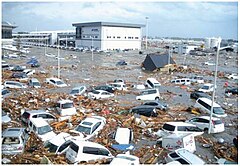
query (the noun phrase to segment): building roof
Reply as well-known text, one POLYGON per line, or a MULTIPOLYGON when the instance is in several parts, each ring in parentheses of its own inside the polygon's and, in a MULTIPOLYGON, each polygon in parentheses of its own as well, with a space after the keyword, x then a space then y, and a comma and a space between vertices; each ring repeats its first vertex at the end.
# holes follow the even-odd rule
POLYGON ((18 26, 13 25, 6 21, 2 21, 2 27, 6 27, 15 28, 18 26))
POLYGON ((106 22, 88 22, 86 23, 73 23, 72 25, 76 27, 78 26, 79 28, 79 26, 82 27, 97 26, 104 26, 119 27, 125 27, 138 28, 145 27, 145 25, 141 24, 136 24, 122 23, 106 22))
MULTIPOLYGON (((158 68, 161 68, 168 64, 169 59, 169 55, 167 54, 159 55, 161 54, 148 54, 143 63, 143 67, 147 70, 152 71, 158 68)), ((170 64, 175 64, 175 63, 171 57, 170 58, 170 64)))

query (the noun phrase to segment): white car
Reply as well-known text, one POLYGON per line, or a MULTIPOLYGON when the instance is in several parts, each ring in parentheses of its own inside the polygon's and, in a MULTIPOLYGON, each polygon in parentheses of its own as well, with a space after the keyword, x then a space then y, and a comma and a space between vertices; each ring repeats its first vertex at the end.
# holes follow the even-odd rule
POLYGON ((78 86, 80 87, 75 87, 71 90, 70 95, 74 97, 75 96, 79 96, 84 94, 87 90, 86 86, 78 86))
POLYGON ((46 83, 48 83, 58 87, 65 87, 68 85, 66 84, 61 80, 57 78, 46 78, 46 83))
POLYGON ((112 93, 106 92, 108 91, 100 90, 93 90, 93 91, 88 93, 88 97, 94 99, 103 99, 110 98, 114 97, 114 94, 112 93))
POLYGON ((180 122, 167 122, 163 125, 162 130, 159 130, 156 134, 157 136, 162 137, 167 136, 174 133, 177 134, 193 134, 193 136, 203 135, 202 134, 204 133, 203 130, 202 130, 195 125, 191 124, 192 123, 180 122))
MULTIPOLYGON (((209 92, 213 92, 214 88, 214 85, 209 83, 208 84, 204 84, 198 91, 204 92, 205 93, 209 92)), ((217 88, 216 86, 215 89, 217 88)))
POLYGON ((118 164, 125 165, 138 165, 140 164, 139 159, 137 156, 130 155, 124 154, 119 154, 111 161, 110 165, 120 165, 118 164))
POLYGON ((183 148, 179 149, 178 149, 173 152, 169 153, 165 159, 166 163, 173 162, 171 161, 176 161, 181 162, 179 163, 186 165, 184 164, 195 165, 204 165, 205 163, 202 159, 197 156, 189 151, 183 148))
POLYGON ((82 121, 81 122, 75 129, 70 131, 76 133, 80 134, 79 140, 80 139, 87 140, 91 138, 97 134, 98 134, 99 131, 102 130, 106 123, 106 119, 104 117, 96 116, 91 116, 93 117, 88 117, 82 121))
POLYGON ((233 79, 234 80, 238 79, 238 75, 236 74, 230 74, 230 75, 226 77, 229 79, 233 79))
POLYGON ((141 92, 139 96, 136 96, 136 100, 159 100, 160 98, 159 90, 157 89, 147 89, 149 90, 145 90, 141 91, 141 92))
POLYGON ((35 74, 35 70, 30 69, 26 69, 22 71, 28 76, 35 74))
MULTIPOLYGON (((192 119, 185 121, 188 123, 194 124, 195 125, 199 128, 205 131, 208 131, 209 126, 209 122, 210 118, 209 116, 200 116, 202 117, 198 117, 190 118, 192 119)), ((219 133, 224 131, 225 130, 224 128, 224 124, 221 120, 221 119, 213 117, 212 118, 212 125, 211 123, 212 128, 211 129, 211 133, 219 133)))
POLYGON ((191 78, 191 81, 195 83, 204 84, 204 81, 203 76, 195 76, 191 78))
POLYGON ((115 83, 110 83, 109 85, 113 87, 118 90, 122 90, 126 91, 127 89, 126 84, 125 84, 121 82, 117 82, 115 83))
POLYGON ((15 88, 19 89, 23 88, 27 88, 27 85, 16 81, 5 81, 4 86, 6 88, 15 88))
POLYGON ((60 133, 44 143, 44 147, 47 148, 50 153, 61 154, 63 154, 68 148, 72 142, 72 137, 71 135, 67 133, 62 132, 60 133))
POLYGON ((108 149, 101 145, 97 143, 85 141, 73 141, 72 143, 66 152, 66 159, 72 163, 77 164, 80 162, 87 162, 91 160, 96 160, 105 158, 106 159, 112 158, 114 157, 108 149))
POLYGON ((117 143, 122 144, 130 144, 133 139, 133 131, 131 129, 127 128, 118 128, 116 132, 115 132, 113 137, 117 143))

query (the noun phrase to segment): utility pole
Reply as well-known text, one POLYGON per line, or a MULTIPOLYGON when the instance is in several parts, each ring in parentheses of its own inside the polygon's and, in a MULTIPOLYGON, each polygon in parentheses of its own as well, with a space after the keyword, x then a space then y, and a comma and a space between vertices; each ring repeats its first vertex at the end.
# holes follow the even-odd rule
POLYGON ((170 74, 170 59, 172 55, 172 46, 170 44, 169 48, 169 52, 168 61, 168 74, 170 74))
POLYGON ((208 134, 212 133, 211 132, 212 124, 212 122, 213 106, 215 95, 216 88, 215 90, 217 77, 218 64, 218 60, 220 48, 221 38, 218 38, 218 43, 217 52, 216 59, 215 68, 214 83, 214 87, 212 95, 212 100, 211 107, 210 118, 209 123, 208 134))
POLYGON ((91 36, 92 44, 91 45, 92 57, 92 62, 93 60, 93 36, 91 36))
POLYGON ((145 16, 146 22, 146 34, 145 45, 146 51, 147 49, 147 45, 148 31, 148 19, 150 18, 146 17, 145 16))

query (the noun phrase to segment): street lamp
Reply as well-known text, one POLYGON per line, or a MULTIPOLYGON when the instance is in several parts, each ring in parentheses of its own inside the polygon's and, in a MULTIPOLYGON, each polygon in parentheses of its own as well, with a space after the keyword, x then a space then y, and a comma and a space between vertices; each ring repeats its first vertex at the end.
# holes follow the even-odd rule
POLYGON ((150 18, 146 17, 145 16, 146 22, 146 34, 145 45, 146 51, 147 49, 147 43, 148 29, 148 19, 150 18))
POLYGON ((221 38, 218 38, 218 43, 217 52, 216 59, 215 68, 214 83, 214 87, 212 95, 212 100, 211 107, 210 118, 209 123, 208 134, 209 134, 211 133, 212 123, 213 106, 215 94, 215 90, 217 77, 218 64, 218 60, 220 48, 221 38))
POLYGON ((58 39, 57 43, 58 41, 58 77, 60 80, 60 56, 59 43, 59 38, 56 39, 58 39))

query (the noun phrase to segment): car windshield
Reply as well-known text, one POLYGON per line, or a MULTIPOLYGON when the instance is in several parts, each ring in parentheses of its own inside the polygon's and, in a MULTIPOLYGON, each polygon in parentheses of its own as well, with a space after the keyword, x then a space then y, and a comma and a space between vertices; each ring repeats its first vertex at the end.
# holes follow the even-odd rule
POLYGON ((60 85, 65 84, 61 81, 56 81, 57 86, 58 85, 60 85))
POLYGON ((38 134, 41 135, 45 134, 53 130, 51 128, 49 125, 48 125, 38 128, 38 134))
POLYGON ((40 83, 38 82, 33 82, 33 86, 40 86, 40 83))
POLYGON ((209 86, 204 86, 200 89, 203 89, 208 90, 209 88, 209 86))
POLYGON ((214 106, 213 111, 215 114, 220 114, 222 115, 226 112, 220 107, 215 107, 214 106))
POLYGON ((79 90, 77 89, 73 89, 70 93, 70 94, 74 94, 79 93, 79 90))
POLYGON ((99 94, 101 92, 97 91, 92 91, 93 94, 99 94))
POLYGON ((48 148, 48 151, 52 153, 55 153, 57 150, 58 146, 55 145, 50 142, 48 142, 45 147, 46 148, 48 148))
POLYGON ((76 131, 87 134, 89 135, 91 131, 91 128, 87 127, 86 127, 79 125, 76 129, 76 131))
POLYGON ((62 104, 62 108, 65 109, 74 107, 73 104, 74 103, 64 103, 66 104, 62 104))

